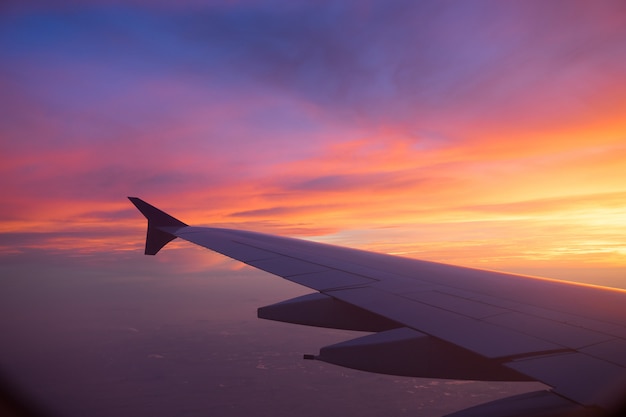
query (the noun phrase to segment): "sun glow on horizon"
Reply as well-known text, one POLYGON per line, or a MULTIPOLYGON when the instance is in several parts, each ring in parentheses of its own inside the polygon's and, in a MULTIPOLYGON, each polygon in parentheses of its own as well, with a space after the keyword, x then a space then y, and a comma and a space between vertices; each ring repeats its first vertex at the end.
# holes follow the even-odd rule
MULTIPOLYGON (((6 200, 0 210, 0 258, 46 252, 61 256, 126 253, 143 247, 144 221, 124 196, 136 195, 190 224, 249 229, 442 262, 494 269, 546 271, 626 268, 626 57, 622 43, 626 35, 626 15, 613 2, 568 4, 567 13, 539 3, 511 3, 492 9, 471 7, 471 3, 434 10, 423 2, 392 5, 370 1, 368 9, 355 14, 356 3, 347 2, 341 9, 301 4, 290 9, 244 3, 207 5, 200 14, 182 3, 165 10, 137 3, 132 14, 98 1, 68 14, 52 5, 31 8, 16 3, 1 17, 3 119, 0 125, 0 185, 6 200), (429 24, 415 24, 428 15, 429 24)), ((193 257, 198 269, 205 264, 193 257)))

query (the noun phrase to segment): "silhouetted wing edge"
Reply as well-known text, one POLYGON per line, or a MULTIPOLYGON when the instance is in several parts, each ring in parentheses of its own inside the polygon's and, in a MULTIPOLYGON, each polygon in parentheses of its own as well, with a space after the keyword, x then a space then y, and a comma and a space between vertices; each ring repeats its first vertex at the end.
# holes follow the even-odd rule
MULTIPOLYGON (((607 409, 613 407, 624 392, 626 368, 626 323, 623 306, 626 301, 626 292, 622 291, 466 268, 392 256, 297 239, 231 229, 190 227, 137 198, 130 199, 148 219, 146 254, 154 254, 174 237, 178 237, 319 292, 259 309, 259 317, 308 325, 375 331, 373 335, 322 348, 316 359, 366 371, 421 377, 488 380, 537 380, 553 388, 546 394, 511 399, 510 406, 521 409, 580 406, 607 409)), ((477 414, 455 414, 455 416, 487 415, 488 410, 474 409, 477 414)), ((504 406, 500 401, 496 411, 501 414, 504 406)))

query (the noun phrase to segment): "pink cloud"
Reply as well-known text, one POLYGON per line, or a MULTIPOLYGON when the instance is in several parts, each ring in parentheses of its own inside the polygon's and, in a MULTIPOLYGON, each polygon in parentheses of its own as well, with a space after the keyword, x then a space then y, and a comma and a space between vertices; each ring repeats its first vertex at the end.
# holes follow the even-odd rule
MULTIPOLYGON (((126 195, 138 195, 191 223, 222 225, 308 236, 341 236, 342 243, 410 253, 467 263, 473 257, 506 266, 536 260, 538 253, 549 253, 552 259, 597 262, 597 241, 618 245, 610 230, 620 230, 618 203, 623 193, 626 95, 621 41, 625 26, 611 1, 590 7, 587 3, 568 3, 567 10, 534 4, 501 5, 493 9, 420 5, 347 4, 337 9, 323 5, 312 15, 308 7, 287 10, 215 3, 201 13, 187 3, 168 10, 137 2, 132 10, 106 9, 101 15, 86 5, 67 14, 45 5, 38 15, 28 8, 16 10, 5 31, 0 88, 3 94, 0 152, 0 190, 8 197, 0 209, 2 231, 20 242, 23 247, 77 249, 87 240, 92 248, 115 251, 116 233, 140 246, 144 224, 125 200, 126 195), (562 227, 551 228, 559 245, 573 249, 559 252, 557 246, 520 237, 512 240, 530 248, 517 257, 510 237, 539 231, 555 219, 560 212, 562 227), (588 241, 589 257, 580 253, 588 241)), ((619 263, 619 258, 607 255, 607 263, 619 263)))

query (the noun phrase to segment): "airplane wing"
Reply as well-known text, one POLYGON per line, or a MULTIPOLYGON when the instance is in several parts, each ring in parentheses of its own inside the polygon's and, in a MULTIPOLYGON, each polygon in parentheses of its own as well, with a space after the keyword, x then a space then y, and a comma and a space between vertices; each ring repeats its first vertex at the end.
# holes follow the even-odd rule
POLYGON ((624 397, 626 382, 626 291, 588 285, 447 265, 290 238, 239 230, 189 226, 135 197, 128 197, 148 220, 145 254, 154 255, 171 240, 178 237, 315 290, 311 294, 260 308, 257 315, 262 318, 312 326, 368 331, 373 334, 322 348, 318 355, 304 357, 362 370, 387 374, 432 378, 501 381, 541 381, 551 389, 507 398, 454 413, 454 417, 493 416, 584 415, 613 409, 624 397))

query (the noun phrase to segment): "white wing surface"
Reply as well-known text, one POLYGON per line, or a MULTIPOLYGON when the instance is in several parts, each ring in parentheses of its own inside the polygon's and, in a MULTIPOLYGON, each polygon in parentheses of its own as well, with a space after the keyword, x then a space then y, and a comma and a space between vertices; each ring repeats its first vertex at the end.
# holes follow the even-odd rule
POLYGON ((366 371, 418 377, 502 381, 541 381, 551 389, 508 398, 454 413, 455 417, 521 416, 592 415, 616 408, 626 392, 626 291, 601 287, 446 265, 289 238, 238 230, 189 226, 137 198, 131 197, 131 201, 149 219, 145 253, 154 255, 171 240, 178 237, 315 290, 312 294, 260 308, 258 314, 262 318, 315 326, 370 331, 371 335, 321 348, 319 355, 306 357, 366 371))

